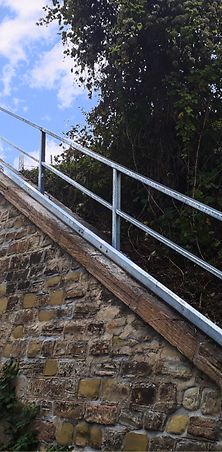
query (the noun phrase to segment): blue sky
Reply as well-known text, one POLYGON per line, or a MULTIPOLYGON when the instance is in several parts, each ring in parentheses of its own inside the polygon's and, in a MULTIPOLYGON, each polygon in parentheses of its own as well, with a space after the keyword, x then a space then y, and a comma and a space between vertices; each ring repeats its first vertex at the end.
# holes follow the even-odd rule
MULTIPOLYGON (((74 81, 70 70, 74 62, 63 56, 63 49, 58 32, 57 24, 55 23, 47 27, 38 27, 35 22, 44 15, 42 8, 45 4, 51 4, 51 0, 0 0, 0 105, 45 127, 60 134, 70 129, 72 125, 84 122, 83 111, 89 111, 95 103, 95 100, 88 100, 87 92, 74 81)), ((38 153, 39 137, 37 132, 0 112, 0 134, 35 155, 38 153)), ((0 143, 0 155, 10 163, 18 164, 17 154, 10 148, 0 143)), ((60 150, 56 142, 50 139, 48 143, 48 160, 51 155, 56 155, 60 150)), ((31 163, 27 161, 27 165, 31 163)))

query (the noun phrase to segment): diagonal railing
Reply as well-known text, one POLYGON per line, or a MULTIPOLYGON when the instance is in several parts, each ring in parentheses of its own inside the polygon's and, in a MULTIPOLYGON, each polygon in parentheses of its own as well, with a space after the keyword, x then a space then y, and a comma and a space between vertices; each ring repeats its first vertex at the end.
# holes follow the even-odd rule
POLYGON ((10 165, 1 159, 0 159, 2 166, 8 169, 7 174, 20 186, 38 200, 45 206, 82 236, 123 268, 129 273, 182 314, 203 331, 222 346, 222 330, 216 325, 146 272, 136 264, 125 256, 120 250, 121 240, 121 218, 140 229, 160 242, 215 276, 222 280, 222 271, 178 245, 128 214, 121 209, 121 176, 125 175, 172 198, 222 222, 222 212, 208 206, 194 199, 180 193, 135 172, 90 150, 71 140, 60 136, 0 106, 1 111, 11 116, 40 131, 41 141, 39 159, 37 159, 4 137, 0 137, 1 140, 11 146, 22 154, 32 159, 37 163, 39 168, 38 177, 38 190, 23 179, 21 175, 10 165), (71 148, 104 164, 112 169, 113 175, 112 203, 108 202, 73 179, 69 177, 50 164, 46 163, 46 139, 48 135, 67 145, 71 148), (108 209, 112 212, 112 245, 102 239, 97 235, 77 221, 64 210, 52 201, 45 192, 45 170, 48 170, 71 185, 96 201, 108 209))

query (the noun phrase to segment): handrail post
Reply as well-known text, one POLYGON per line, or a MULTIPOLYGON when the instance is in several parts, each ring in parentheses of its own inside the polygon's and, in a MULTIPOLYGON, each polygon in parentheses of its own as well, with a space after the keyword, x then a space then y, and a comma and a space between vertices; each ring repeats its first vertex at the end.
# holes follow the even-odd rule
POLYGON ((112 245, 115 249, 120 250, 120 224, 121 220, 119 216, 116 212, 116 210, 121 208, 121 173, 115 169, 113 169, 113 187, 112 208, 112 245))
POLYGON ((41 193, 44 194, 45 188, 45 169, 42 164, 42 162, 45 162, 46 146, 46 134, 42 129, 41 131, 41 144, 40 148, 39 165, 38 185, 38 188, 41 193))

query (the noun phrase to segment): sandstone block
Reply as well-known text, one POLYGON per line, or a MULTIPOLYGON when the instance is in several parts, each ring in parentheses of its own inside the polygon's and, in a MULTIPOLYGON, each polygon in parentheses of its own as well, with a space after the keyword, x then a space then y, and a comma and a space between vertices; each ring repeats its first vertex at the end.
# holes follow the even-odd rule
POLYGON ((180 434, 182 434, 186 429, 188 425, 189 421, 189 417, 186 415, 179 415, 179 414, 171 417, 168 421, 165 429, 167 433, 180 434))
POLYGON ((25 294, 23 301, 23 307, 26 308, 32 308, 37 306, 37 303, 38 299, 36 294, 32 293, 27 293, 29 294, 25 294))
POLYGON ((57 374, 58 370, 58 365, 57 360, 53 359, 48 359, 46 362, 43 372, 43 375, 46 376, 55 376, 57 374))
POLYGON ((49 288, 53 287, 59 284, 61 280, 61 276, 57 275, 58 276, 53 276, 49 278, 46 282, 46 287, 49 288))
POLYGON ((65 297, 68 298, 80 298, 84 297, 85 293, 85 291, 81 288, 75 287, 71 287, 66 289, 66 293, 65 297))
POLYGON ((50 310, 41 310, 40 312, 39 310, 38 317, 39 321, 42 322, 49 321, 55 318, 56 316, 56 311, 50 310))
POLYGON ((6 312, 8 303, 8 298, 4 297, 0 298, 0 314, 2 314, 6 312))
POLYGON ((86 422, 82 422, 78 424, 77 425, 75 429, 75 444, 82 447, 87 446, 89 441, 89 437, 90 433, 89 426, 86 422))
POLYGON ((134 387, 132 391, 132 395, 131 400, 133 404, 142 405, 151 405, 155 402, 156 396, 156 386, 153 384, 146 387, 134 387))
POLYGON ((77 270, 75 271, 71 271, 66 274, 64 278, 64 281, 67 282, 77 282, 79 281, 82 274, 82 271, 81 270, 77 270))
POLYGON ((145 433, 137 432, 130 432, 126 434, 124 444, 124 451, 140 452, 147 451, 148 445, 148 438, 146 434, 145 433))
POLYGON ((86 406, 86 407, 85 417, 86 421, 100 424, 110 425, 114 425, 116 423, 118 414, 117 406, 115 405, 103 405, 98 404, 94 405, 90 405, 86 406))
POLYGON ((64 446, 72 443, 72 440, 74 428, 72 424, 68 422, 63 422, 56 430, 56 439, 57 443, 64 446))
POLYGON ((12 336, 16 339, 22 338, 24 335, 24 329, 23 325, 19 325, 15 327, 12 332, 12 336))
POLYGON ((194 436, 205 438, 211 440, 215 440, 218 438, 219 430, 219 423, 218 421, 214 419, 201 417, 197 416, 193 416, 190 418, 190 422, 188 428, 188 433, 194 436))
POLYGON ((34 341, 30 341, 29 345, 28 343, 27 355, 29 358, 34 357, 40 354, 41 352, 42 346, 42 342, 34 341))
POLYGON ((102 444, 102 431, 100 427, 95 425, 91 427, 90 428, 90 438, 89 443, 92 448, 96 449, 100 449, 102 444))
POLYGON ((97 399, 99 395, 100 386, 101 380, 99 379, 81 379, 79 385, 78 396, 90 399, 97 399))
POLYGON ((102 385, 101 394, 102 399, 109 401, 114 402, 122 401, 127 399, 129 395, 130 391, 130 386, 126 384, 120 383, 115 379, 107 379, 102 381, 102 385))
POLYGON ((63 304, 64 300, 64 294, 63 290, 57 290, 52 292, 51 292, 49 296, 49 304, 55 306, 63 304))
POLYGON ((184 392, 183 403, 184 408, 188 409, 189 410, 195 410, 199 408, 200 402, 200 392, 198 387, 191 387, 193 388, 189 388, 184 392))
POLYGON ((21 349, 21 344, 16 342, 17 343, 8 343, 5 347, 3 351, 3 356, 7 358, 12 357, 18 357, 20 355, 21 349))
POLYGON ((207 415, 211 415, 218 414, 220 411, 221 403, 221 399, 219 395, 216 391, 209 389, 205 389, 203 392, 201 406, 201 410, 203 414, 207 415))
POLYGON ((1 284, 0 285, 0 298, 4 297, 6 294, 6 292, 7 286, 5 282, 1 284))

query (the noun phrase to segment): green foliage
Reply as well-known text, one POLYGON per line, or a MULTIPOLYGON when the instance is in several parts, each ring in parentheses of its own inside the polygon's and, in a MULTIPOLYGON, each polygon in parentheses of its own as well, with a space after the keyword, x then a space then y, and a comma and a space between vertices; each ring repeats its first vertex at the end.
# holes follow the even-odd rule
POLYGON ((17 451, 27 451, 36 450, 38 444, 37 433, 31 429, 32 423, 38 413, 38 409, 34 406, 24 406, 16 399, 16 382, 18 371, 18 367, 17 363, 14 359, 10 359, 3 367, 3 373, 0 379, 0 443, 1 441, 0 450, 17 451))

